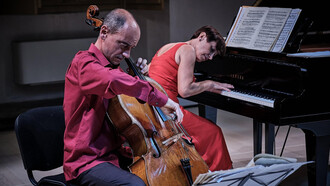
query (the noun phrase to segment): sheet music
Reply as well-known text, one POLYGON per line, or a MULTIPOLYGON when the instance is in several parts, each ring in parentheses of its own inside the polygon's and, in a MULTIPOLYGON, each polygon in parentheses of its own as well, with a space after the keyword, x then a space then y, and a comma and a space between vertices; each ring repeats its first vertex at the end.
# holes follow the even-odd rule
POLYGON ((266 51, 271 51, 273 47, 277 44, 275 50, 279 51, 279 47, 280 49, 282 44, 285 46, 287 40, 285 36, 288 34, 290 35, 292 29, 295 23, 294 15, 291 8, 280 8, 258 7, 250 7, 244 6, 239 8, 240 9, 233 26, 230 31, 226 41, 227 46, 245 48, 266 51), (285 25, 287 26, 285 30, 286 34, 284 33, 279 37, 285 25), (280 38, 282 40, 277 43, 275 42, 280 38), (287 20, 292 13, 291 19, 288 21, 287 20))
POLYGON ((312 162, 298 162, 300 163, 277 164, 272 165, 267 167, 261 165, 257 165, 252 167, 248 167, 238 168, 230 170, 224 171, 217 171, 201 174, 198 176, 192 186, 202 185, 213 186, 225 186, 230 185, 237 186, 241 184, 246 185, 256 186, 260 185, 275 186, 279 184, 283 180, 293 173, 303 165, 307 164, 312 162))
POLYGON ((226 42, 227 46, 242 47, 251 47, 251 43, 254 41, 257 36, 257 29, 264 19, 268 10, 268 8, 264 7, 240 7, 240 9, 237 17, 226 42))
POLYGON ((280 35, 277 41, 272 50, 272 52, 282 52, 286 44, 296 22, 300 14, 301 10, 302 9, 292 9, 292 10, 280 35))
POLYGON ((253 49, 268 51, 269 51, 278 37, 282 30, 288 18, 291 11, 291 9, 287 8, 269 8, 269 10, 266 16, 265 20, 261 26, 258 34, 252 48, 253 49))

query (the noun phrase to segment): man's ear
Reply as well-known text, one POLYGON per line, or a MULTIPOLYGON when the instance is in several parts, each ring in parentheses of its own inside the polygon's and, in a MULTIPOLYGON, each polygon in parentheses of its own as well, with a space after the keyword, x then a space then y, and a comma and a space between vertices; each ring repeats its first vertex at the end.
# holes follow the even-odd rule
POLYGON ((102 25, 101 29, 100 30, 100 35, 102 40, 105 40, 109 31, 107 27, 108 26, 102 25))

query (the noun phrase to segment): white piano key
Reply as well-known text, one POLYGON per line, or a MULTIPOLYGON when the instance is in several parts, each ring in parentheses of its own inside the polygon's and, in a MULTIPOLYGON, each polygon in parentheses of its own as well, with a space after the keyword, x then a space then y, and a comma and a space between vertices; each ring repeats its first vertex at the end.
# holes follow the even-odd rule
POLYGON ((221 95, 237 99, 253 103, 265 106, 272 108, 274 108, 274 104, 275 100, 273 99, 263 98, 256 95, 251 95, 235 91, 236 90, 233 90, 229 92, 227 91, 223 91, 221 94, 221 95))

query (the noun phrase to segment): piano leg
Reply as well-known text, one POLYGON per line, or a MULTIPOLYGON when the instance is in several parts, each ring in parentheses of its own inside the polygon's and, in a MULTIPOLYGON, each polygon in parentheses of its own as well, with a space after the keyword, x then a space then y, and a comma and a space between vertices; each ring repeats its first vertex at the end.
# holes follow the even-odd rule
POLYGON ((199 116, 203 117, 213 122, 214 123, 218 122, 217 121, 217 108, 212 107, 207 105, 199 104, 198 103, 199 116))
POLYGON ((254 156, 261 153, 262 151, 262 123, 254 119, 253 120, 253 135, 254 151, 254 156))
POLYGON ((265 153, 272 154, 274 153, 274 145, 275 137, 274 128, 275 128, 274 124, 266 123, 265 124, 265 153))
POLYGON ((330 142, 330 120, 326 121, 320 121, 312 123, 298 124, 297 127, 302 129, 305 133, 307 161, 315 161, 315 164, 308 164, 308 179, 309 185, 325 186, 327 183, 327 178, 329 154, 330 142))
MULTIPOLYGON (((254 155, 260 154, 262 151, 262 125, 263 123, 253 119, 253 133, 254 151, 254 155)), ((265 125, 265 153, 272 154, 273 154, 274 140, 275 140, 274 133, 274 125, 269 123, 264 123, 265 125)))

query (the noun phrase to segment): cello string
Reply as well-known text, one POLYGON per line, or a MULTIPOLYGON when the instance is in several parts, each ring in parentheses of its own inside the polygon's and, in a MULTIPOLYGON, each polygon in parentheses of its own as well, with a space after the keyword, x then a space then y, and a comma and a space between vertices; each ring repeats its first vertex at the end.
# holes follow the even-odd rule
POLYGON ((184 128, 181 123, 176 123, 175 125, 178 130, 182 133, 183 133, 183 135, 186 139, 187 137, 187 139, 191 144, 192 142, 192 138, 191 137, 184 128))
MULTIPOLYGON (((177 116, 175 112, 170 115, 168 119, 166 116, 159 107, 152 106, 150 105, 153 109, 155 111, 156 109, 156 112, 153 112, 158 116, 158 120, 163 122, 165 124, 166 124, 165 121, 169 120, 171 128, 177 130, 173 130, 174 134, 175 134, 176 138, 181 139, 183 135, 189 142, 190 143, 192 143, 192 139, 191 137, 186 131, 183 127, 181 123, 174 122, 177 116), (173 117, 170 116, 173 115, 173 117), (174 123, 174 124, 172 123, 173 121, 174 123), (180 130, 180 134, 179 132, 180 130)), ((135 75, 139 77, 141 79, 147 81, 146 77, 142 74, 140 69, 136 66, 131 58, 125 58, 125 60, 135 75)), ((181 140, 181 145, 183 149, 180 150, 184 152, 181 152, 181 153, 184 157, 182 158, 189 161, 189 157, 188 150, 185 146, 183 140, 181 140)), ((166 141, 165 139, 164 143, 166 141)))

